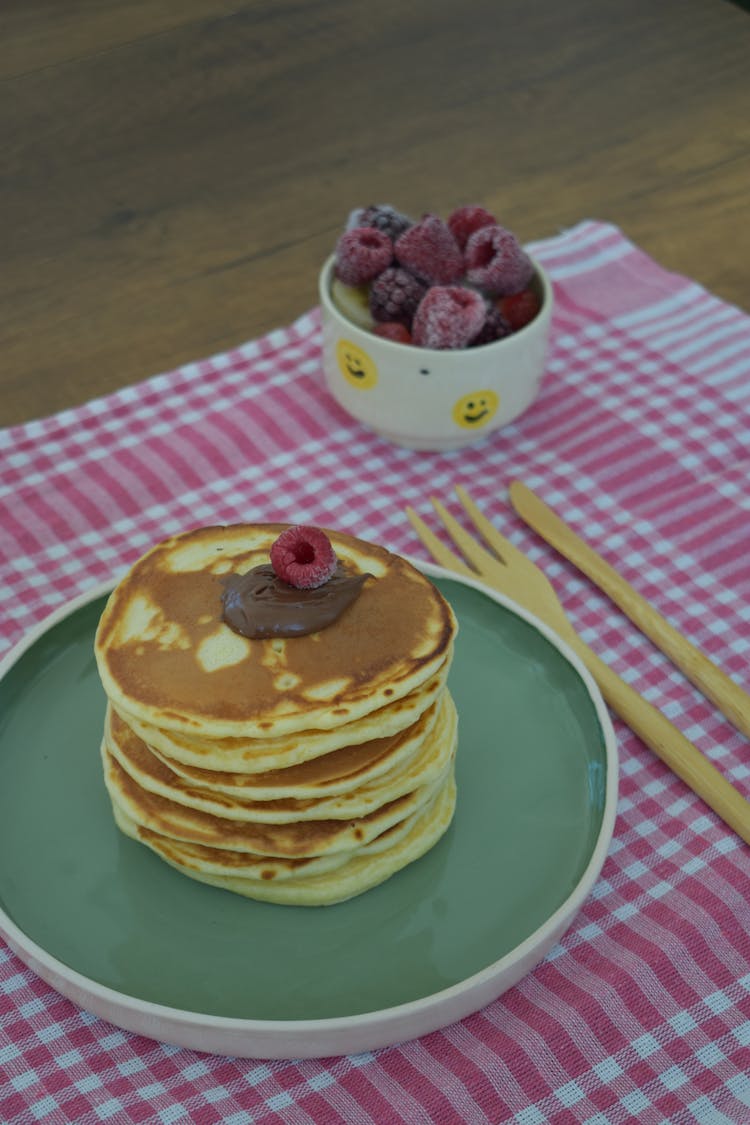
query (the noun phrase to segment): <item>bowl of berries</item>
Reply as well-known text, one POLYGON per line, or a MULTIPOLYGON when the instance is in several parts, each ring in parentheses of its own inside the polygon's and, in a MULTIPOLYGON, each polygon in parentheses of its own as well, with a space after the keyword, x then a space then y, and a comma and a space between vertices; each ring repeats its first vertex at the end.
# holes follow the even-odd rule
POLYGON ((522 247, 515 236, 480 205, 459 207, 445 219, 431 213, 415 221, 386 204, 353 210, 331 256, 321 270, 319 288, 322 313, 323 367, 329 392, 348 413, 381 436, 407 448, 438 451, 456 449, 475 442, 513 421, 531 405, 538 393, 544 371, 553 302, 552 286, 543 268, 522 247))

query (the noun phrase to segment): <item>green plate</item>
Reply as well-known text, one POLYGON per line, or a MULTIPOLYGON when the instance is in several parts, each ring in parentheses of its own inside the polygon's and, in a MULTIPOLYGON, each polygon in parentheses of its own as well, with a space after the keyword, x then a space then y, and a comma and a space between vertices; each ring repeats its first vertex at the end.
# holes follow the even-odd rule
POLYGON ((587 674, 558 639, 522 611, 480 586, 421 563, 452 604, 461 625, 449 683, 459 712, 458 805, 452 828, 430 853, 380 886, 348 902, 323 909, 257 903, 187 879, 116 830, 103 783, 99 753, 105 706, 93 655, 93 635, 106 598, 101 589, 52 616, 5 660, 0 675, 0 930, 25 962, 63 993, 121 1026, 199 1049, 249 1056, 282 1057, 351 1052, 410 1037, 459 1018, 497 996, 541 959, 569 924, 600 870, 612 832, 616 794, 616 757, 609 715, 587 674))

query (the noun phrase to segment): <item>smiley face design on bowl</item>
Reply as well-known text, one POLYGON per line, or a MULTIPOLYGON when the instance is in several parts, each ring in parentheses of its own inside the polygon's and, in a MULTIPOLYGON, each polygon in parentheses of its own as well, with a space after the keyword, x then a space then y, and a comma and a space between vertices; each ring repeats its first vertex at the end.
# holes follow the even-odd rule
POLYGON ((496 392, 488 389, 472 391, 458 400, 453 406, 452 415, 453 420, 458 426, 468 429, 479 429, 488 423, 497 412, 499 405, 499 398, 496 392))
POLYGON ((368 354, 360 347, 347 339, 340 338, 336 346, 336 356, 339 367, 343 376, 349 384, 359 389, 371 390, 378 382, 377 366, 368 354))

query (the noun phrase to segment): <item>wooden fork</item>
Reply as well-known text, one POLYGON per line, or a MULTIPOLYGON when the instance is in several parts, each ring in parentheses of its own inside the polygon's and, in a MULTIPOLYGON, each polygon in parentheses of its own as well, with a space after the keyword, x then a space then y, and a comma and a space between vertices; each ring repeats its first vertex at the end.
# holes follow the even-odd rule
POLYGON ((462 488, 457 485, 456 492, 465 510, 491 551, 476 541, 451 515, 439 500, 431 497, 431 503, 466 562, 449 550, 410 506, 405 510, 420 539, 438 564, 448 569, 481 581, 499 591, 529 611, 554 630, 581 659, 597 683, 606 702, 674 773, 678 776, 746 842, 750 844, 750 804, 695 746, 656 708, 645 701, 587 646, 574 630, 550 582, 536 565, 499 533, 462 488))

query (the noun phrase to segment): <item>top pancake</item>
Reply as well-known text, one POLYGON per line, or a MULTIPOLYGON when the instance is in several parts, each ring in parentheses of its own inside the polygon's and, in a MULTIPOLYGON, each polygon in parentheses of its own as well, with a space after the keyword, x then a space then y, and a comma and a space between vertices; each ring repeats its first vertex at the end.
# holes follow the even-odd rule
POLYGON ((96 632, 95 653, 104 689, 114 705, 144 722, 199 737, 269 738, 299 731, 336 729, 407 695, 435 673, 449 657, 456 624, 451 608, 433 584, 407 561, 383 548, 338 532, 326 531, 340 561, 349 573, 369 575, 358 597, 334 624, 315 633, 291 638, 248 640, 222 622, 222 578, 268 562, 270 547, 286 524, 212 526, 184 533, 157 545, 133 566, 110 596, 96 632))

